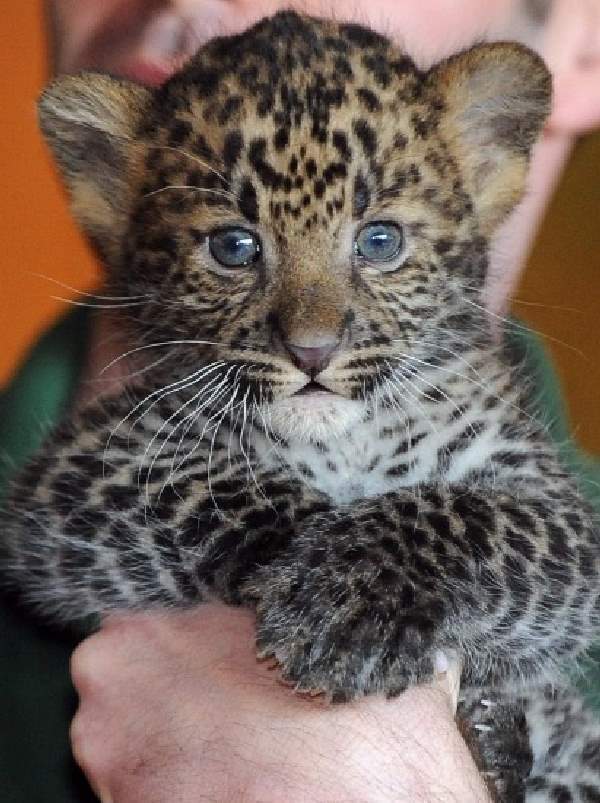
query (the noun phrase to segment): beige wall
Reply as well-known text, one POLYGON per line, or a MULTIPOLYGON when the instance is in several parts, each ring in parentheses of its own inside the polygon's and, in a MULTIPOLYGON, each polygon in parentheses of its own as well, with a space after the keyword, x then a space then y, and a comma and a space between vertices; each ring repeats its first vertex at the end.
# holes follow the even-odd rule
MULTIPOLYGON (((6 3, 0 16, 0 37, 3 63, 0 72, 0 173, 2 180, 0 203, 0 385, 7 380, 29 344, 58 313, 62 305, 51 296, 72 296, 70 292, 32 274, 39 273, 78 288, 91 287, 97 274, 93 261, 69 218, 61 192, 37 132, 35 117, 35 99, 45 79, 45 54, 40 2, 6 3)), ((582 141, 554 203, 516 299, 538 305, 515 303, 514 310, 541 332, 566 344, 548 340, 566 387, 571 416, 580 443, 600 455, 600 363, 598 359, 600 335, 600 134, 582 141)))
POLYGON ((572 424, 579 443, 600 456, 600 133, 580 141, 547 216, 520 287, 515 294, 514 312, 547 337, 546 344, 552 353, 565 388, 572 424))

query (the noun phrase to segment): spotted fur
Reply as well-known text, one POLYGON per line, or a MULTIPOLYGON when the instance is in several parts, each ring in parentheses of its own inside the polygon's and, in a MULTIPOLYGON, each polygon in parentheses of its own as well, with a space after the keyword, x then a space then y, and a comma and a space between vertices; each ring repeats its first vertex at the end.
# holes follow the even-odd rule
POLYGON ((424 72, 385 38, 360 26, 320 21, 286 11, 237 36, 213 40, 161 89, 151 90, 99 75, 68 76, 51 85, 41 100, 41 125, 64 173, 76 215, 107 263, 107 283, 114 298, 124 300, 135 368, 128 390, 70 417, 15 482, 4 517, 5 574, 26 600, 54 619, 72 620, 117 609, 193 605, 211 597, 256 608, 259 653, 276 657, 287 679, 340 700, 375 691, 392 695, 431 675, 436 650, 457 653, 463 662, 464 723, 493 788, 502 800, 593 800, 600 787, 590 754, 597 727, 572 692, 562 691, 564 703, 548 703, 548 684, 563 685, 562 666, 587 647, 597 627, 600 601, 598 533, 593 516, 534 414, 528 382, 514 354, 496 342, 481 300, 491 235, 522 195, 530 151, 548 114, 551 79, 542 61, 527 49, 511 43, 477 46, 424 72), (406 247, 394 270, 385 271, 357 256, 352 244, 360 227, 376 219, 402 225, 406 247), (261 237, 260 259, 246 268, 226 269, 210 256, 210 233, 227 225, 242 225, 261 237), (564 727, 565 751, 553 749, 559 717, 582 722, 583 737, 564 727), (309 369, 296 355, 325 347, 328 357, 309 369))

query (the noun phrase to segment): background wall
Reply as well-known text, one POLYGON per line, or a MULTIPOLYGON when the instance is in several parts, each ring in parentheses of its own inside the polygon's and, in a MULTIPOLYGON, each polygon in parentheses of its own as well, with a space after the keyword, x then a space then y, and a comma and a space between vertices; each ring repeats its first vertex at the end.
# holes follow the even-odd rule
MULTIPOLYGON (((33 274, 40 274, 80 289, 92 287, 98 276, 97 268, 69 217, 61 191, 36 127, 35 100, 47 76, 41 2, 26 2, 5 4, 0 17, 0 40, 2 44, 0 70, 0 175, 3 181, 0 202, 0 385, 6 382, 29 345, 65 306, 51 297, 75 294, 33 274)), ((549 213, 514 304, 514 312, 548 337, 547 344, 555 359, 566 390, 571 419, 580 444, 600 455, 600 252, 600 134, 582 139, 549 213)))
POLYGON ((35 101, 46 80, 47 71, 41 0, 24 0, 20 2, 4 3, 0 17, 0 174, 0 363, 0 386, 8 379, 16 363, 32 341, 57 315, 62 305, 51 296, 73 297, 73 293, 33 274, 40 274, 78 288, 91 286, 97 273, 92 257, 70 219, 59 183, 37 129, 35 101))

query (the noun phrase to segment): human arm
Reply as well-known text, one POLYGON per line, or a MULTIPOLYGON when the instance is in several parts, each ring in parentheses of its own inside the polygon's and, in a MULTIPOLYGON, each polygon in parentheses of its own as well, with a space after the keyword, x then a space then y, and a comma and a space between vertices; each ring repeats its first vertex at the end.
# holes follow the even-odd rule
POLYGON ((299 696, 280 682, 278 673, 254 658, 254 619, 247 611, 208 604, 187 613, 121 616, 108 619, 100 632, 83 643, 73 656, 73 677, 82 702, 71 729, 75 755, 105 803, 161 803, 166 800, 191 801, 328 801, 454 801, 482 803, 488 794, 452 719, 456 701, 442 679, 431 687, 414 688, 393 702, 374 697, 346 705, 327 705, 321 699, 299 696))

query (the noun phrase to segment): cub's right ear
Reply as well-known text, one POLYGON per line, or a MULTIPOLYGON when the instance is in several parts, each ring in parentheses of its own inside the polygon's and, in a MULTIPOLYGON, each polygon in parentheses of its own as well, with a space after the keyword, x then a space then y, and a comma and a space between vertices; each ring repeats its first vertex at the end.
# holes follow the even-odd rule
POLYGON ((520 199, 523 194, 531 149, 540 135, 551 108, 552 82, 550 73, 540 56, 524 46, 513 42, 495 42, 476 46, 446 60, 431 71, 430 79, 436 87, 441 87, 445 97, 446 107, 442 120, 442 128, 446 141, 450 143, 469 182, 471 192, 483 231, 487 234, 492 233, 520 199))
POLYGON ((129 207, 133 171, 135 171, 136 133, 140 120, 151 99, 151 91, 139 85, 100 74, 91 73, 58 78, 44 91, 38 103, 40 127, 52 150, 70 194, 73 213, 79 224, 92 240, 107 261, 114 257, 124 229, 129 207))

